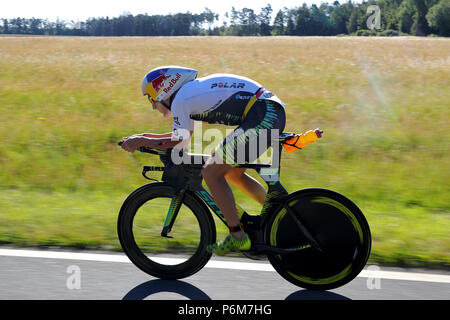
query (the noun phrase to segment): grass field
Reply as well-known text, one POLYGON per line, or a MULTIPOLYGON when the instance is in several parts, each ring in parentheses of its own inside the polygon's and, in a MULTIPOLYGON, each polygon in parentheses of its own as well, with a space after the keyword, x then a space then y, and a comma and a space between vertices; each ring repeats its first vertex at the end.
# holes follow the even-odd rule
MULTIPOLYGON (((157 66, 171 64, 198 68, 201 76, 221 72, 241 74, 256 80, 275 93, 288 105, 286 131, 300 132, 319 127, 325 131, 323 139, 303 150, 284 155, 281 180, 289 191, 309 187, 330 188, 346 195, 361 207, 371 226, 373 237, 372 262, 420 266, 450 267, 450 163, 449 159, 450 125, 450 40, 441 38, 278 37, 261 38, 209 37, 136 38, 18 37, 0 37, 0 135, 3 139, 0 154, 0 242, 9 245, 120 249, 115 228, 118 211, 127 194, 147 181, 140 176, 141 165, 158 164, 157 160, 140 153, 128 154, 115 145, 122 137, 141 132, 169 132, 172 122, 153 110, 140 93, 140 81, 148 70, 157 66)), ((236 190, 236 198, 248 212, 258 213, 259 205, 236 190)), ((202 131, 211 128, 224 128, 205 124, 202 131)), ((221 226, 220 236, 226 232, 221 226)))

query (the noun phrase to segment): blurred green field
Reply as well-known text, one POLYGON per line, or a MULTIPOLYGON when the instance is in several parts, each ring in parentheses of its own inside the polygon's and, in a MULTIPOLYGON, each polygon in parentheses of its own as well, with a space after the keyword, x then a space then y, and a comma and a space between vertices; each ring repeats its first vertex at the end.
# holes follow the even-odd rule
MULTIPOLYGON (((449 159, 450 63, 450 39, 399 37, 394 38, 310 37, 144 37, 97 38, 57 37, 0 37, 0 134, 3 143, 0 150, 0 242, 6 245, 120 249, 115 228, 117 216, 122 202, 131 191, 147 182, 140 175, 141 165, 158 164, 158 160, 141 153, 128 154, 115 145, 122 137, 141 132, 169 132, 172 122, 153 110, 140 93, 140 81, 148 70, 160 65, 174 64, 197 68, 201 76, 221 72, 241 74, 256 80, 275 93, 288 105, 286 131, 300 132, 319 127, 325 131, 323 139, 303 150, 283 155, 281 180, 289 191, 309 187, 330 188, 346 195, 361 207, 371 226, 373 236, 372 263, 424 266, 450 267, 450 163, 449 159)), ((258 213, 259 205, 235 189, 238 202, 251 213, 258 213)), ((206 129, 223 127, 203 124, 203 133, 206 129)), ((221 225, 219 238, 226 233, 221 225)))

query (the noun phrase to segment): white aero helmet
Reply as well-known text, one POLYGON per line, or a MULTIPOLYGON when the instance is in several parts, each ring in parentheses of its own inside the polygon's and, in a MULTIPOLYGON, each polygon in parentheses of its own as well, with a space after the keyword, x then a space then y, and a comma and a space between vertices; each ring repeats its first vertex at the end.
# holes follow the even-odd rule
POLYGON ((162 66, 149 71, 143 79, 142 84, 142 89, 143 95, 147 95, 152 101, 162 101, 170 97, 186 83, 195 79, 198 74, 197 70, 176 66, 162 66))

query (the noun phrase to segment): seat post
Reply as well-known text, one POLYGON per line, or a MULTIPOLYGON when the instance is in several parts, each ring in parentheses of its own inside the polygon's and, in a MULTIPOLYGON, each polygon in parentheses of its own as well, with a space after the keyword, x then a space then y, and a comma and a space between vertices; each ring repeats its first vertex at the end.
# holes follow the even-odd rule
POLYGON ((280 137, 280 135, 277 135, 277 136, 274 140, 272 136, 272 161, 271 168, 278 168, 278 170, 279 172, 281 167, 281 163, 282 145, 282 141, 283 141, 280 137), (278 147, 274 149, 274 145, 278 147))
POLYGON ((274 140, 272 136, 272 162, 270 167, 262 167, 258 168, 257 172, 261 177, 269 186, 276 184, 279 180, 280 170, 281 158, 282 148, 282 144, 278 135, 274 140))
POLYGON ((260 215, 265 215, 272 206, 272 201, 277 198, 281 197, 288 194, 288 192, 283 186, 280 182, 281 155, 282 151, 282 142, 278 140, 272 142, 277 144, 278 150, 272 147, 273 150, 272 155, 272 164, 270 167, 260 168, 257 171, 261 178, 266 182, 268 187, 267 192, 266 198, 260 215))

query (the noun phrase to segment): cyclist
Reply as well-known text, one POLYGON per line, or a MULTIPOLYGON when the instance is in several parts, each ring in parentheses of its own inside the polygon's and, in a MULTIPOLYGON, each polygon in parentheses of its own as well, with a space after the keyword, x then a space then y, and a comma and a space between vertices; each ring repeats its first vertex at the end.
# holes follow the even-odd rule
POLYGON ((239 188, 258 202, 263 205, 267 192, 261 184, 246 173, 244 168, 234 168, 232 165, 243 161, 250 163, 256 160, 271 144, 273 133, 281 133, 284 129, 286 120, 283 102, 275 95, 251 79, 233 74, 214 74, 197 79, 198 70, 175 66, 167 66, 153 69, 146 74, 142 82, 142 91, 152 104, 154 110, 158 110, 166 117, 173 116, 173 131, 164 134, 144 133, 134 135, 123 139, 122 149, 132 152, 141 147, 155 148, 161 150, 186 147, 193 132, 194 120, 228 125, 237 127, 216 149, 202 169, 202 175, 215 201, 226 219, 230 233, 222 242, 208 246, 208 251, 221 255, 230 251, 249 250, 251 246, 249 237, 241 227, 234 197, 228 182, 239 188))

